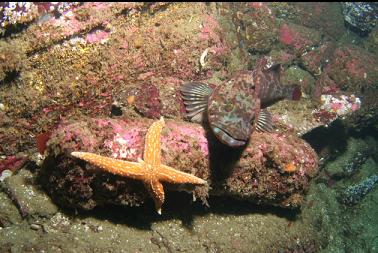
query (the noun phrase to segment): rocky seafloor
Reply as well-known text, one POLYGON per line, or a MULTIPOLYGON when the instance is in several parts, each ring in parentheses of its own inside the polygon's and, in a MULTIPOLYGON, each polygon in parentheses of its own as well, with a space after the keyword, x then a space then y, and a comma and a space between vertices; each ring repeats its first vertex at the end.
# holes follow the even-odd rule
POLYGON ((0 252, 374 252, 378 250, 378 220, 377 167, 377 101, 378 75, 377 28, 371 20, 370 6, 333 3, 58 3, 13 4, 5 2, 0 4, 0 214, 0 252), (285 85, 300 84, 303 98, 299 101, 281 101, 269 107, 275 126, 274 133, 254 133, 245 149, 229 149, 219 144, 203 125, 187 122, 179 88, 186 81, 202 81, 214 86, 223 85, 236 71, 253 69, 256 62, 262 56, 282 65, 281 82, 285 85), (146 130, 150 124, 163 115, 167 123, 162 133, 162 159, 165 164, 205 179, 209 185, 209 189, 194 189, 194 195, 182 192, 171 186, 165 189, 166 197, 161 217, 155 213, 152 200, 140 182, 97 171, 91 166, 72 158, 69 152, 81 150, 133 161, 141 158, 146 130), (202 201, 193 201, 193 195, 202 201))

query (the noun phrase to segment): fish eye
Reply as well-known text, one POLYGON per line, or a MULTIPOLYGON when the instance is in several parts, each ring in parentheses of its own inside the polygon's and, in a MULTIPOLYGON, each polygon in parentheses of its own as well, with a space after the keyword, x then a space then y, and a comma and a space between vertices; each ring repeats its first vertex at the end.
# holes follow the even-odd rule
POLYGON ((225 111, 229 112, 233 110, 234 107, 232 103, 227 103, 225 106, 225 111))

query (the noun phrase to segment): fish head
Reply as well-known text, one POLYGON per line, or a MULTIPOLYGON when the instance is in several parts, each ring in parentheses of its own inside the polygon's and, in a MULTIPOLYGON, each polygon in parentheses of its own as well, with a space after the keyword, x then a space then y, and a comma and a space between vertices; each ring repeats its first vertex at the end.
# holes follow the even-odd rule
POLYGON ((252 75, 255 83, 258 88, 257 92, 259 97, 261 101, 261 106, 264 108, 269 106, 279 101, 284 99, 295 100, 299 100, 301 97, 301 89, 299 85, 283 85, 280 80, 281 74, 283 70, 281 64, 271 62, 268 57, 264 57, 258 61, 252 75))
POLYGON ((231 79, 226 83, 218 86, 211 95, 208 102, 208 119, 210 127, 218 140, 227 145, 233 147, 239 147, 247 144, 253 129, 253 123, 260 108, 260 101, 256 95, 251 74, 251 72, 247 71, 238 74, 231 79))

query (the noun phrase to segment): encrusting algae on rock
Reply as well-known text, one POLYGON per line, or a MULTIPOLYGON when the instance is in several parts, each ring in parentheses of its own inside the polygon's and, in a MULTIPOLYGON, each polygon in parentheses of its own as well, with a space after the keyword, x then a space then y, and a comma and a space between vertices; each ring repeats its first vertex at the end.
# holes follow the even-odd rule
MULTIPOLYGON (((219 144, 215 136, 198 124, 174 121, 168 120, 161 134, 161 163, 171 167, 178 171, 185 172, 185 177, 190 174, 196 181, 186 181, 190 184, 176 184, 170 180, 164 184, 164 188, 176 190, 194 190, 194 195, 207 204, 208 195, 221 195, 251 201, 257 203, 278 206, 291 209, 300 207, 304 199, 304 194, 308 191, 310 181, 318 172, 318 158, 313 149, 304 141, 291 133, 253 133, 250 141, 244 150, 240 149, 235 149, 219 144), (297 170, 289 172, 285 171, 288 162, 292 162, 297 170), (210 187, 200 186, 206 181, 210 187)), ((102 170, 94 169, 92 163, 83 164, 70 156, 73 151, 80 150, 118 159, 126 160, 134 164, 143 157, 144 149, 144 143, 149 142, 146 132, 152 120, 142 119, 96 119, 90 118, 84 121, 63 122, 52 134, 47 146, 47 155, 40 176, 41 182, 54 201, 68 207, 75 208, 91 209, 99 205, 114 204, 130 206, 138 206, 144 203, 150 194, 139 180, 106 173, 102 170)), ((149 160, 144 154, 145 163, 149 160)), ((74 156, 83 154, 74 152, 74 156)))
POLYGON ((176 184, 187 184, 202 185, 206 184, 206 181, 190 174, 179 171, 165 165, 161 164, 161 158, 160 135, 165 123, 163 117, 158 121, 154 122, 148 130, 146 137, 143 160, 140 159, 137 163, 114 159, 86 152, 72 152, 71 155, 91 163, 110 173, 127 177, 134 179, 143 181, 146 187, 152 196, 155 202, 156 211, 161 215, 161 208, 165 198, 163 187, 160 181, 176 184))
MULTIPOLYGON (((12 195, 2 191, 0 222, 0 252, 17 251, 51 251, 51 246, 65 252, 81 246, 87 251, 141 251, 145 252, 174 251, 273 252, 328 252, 347 251, 366 252, 376 247, 370 235, 377 229, 373 213, 376 194, 365 195, 376 183, 374 162, 364 154, 348 166, 337 170, 346 179, 341 182, 327 174, 324 182, 313 179, 318 170, 316 153, 300 136, 312 144, 322 158, 341 155, 339 143, 334 142, 340 132, 340 123, 350 130, 377 129, 378 102, 376 98, 377 62, 374 44, 378 29, 372 30, 368 40, 354 36, 352 31, 347 32, 339 3, 118 3, 83 3, 56 14, 49 12, 29 23, 23 15, 16 26, 4 22, 0 58, 0 110, 0 168, 3 178, 23 167, 1 183, 8 190, 24 189, 25 204, 19 207, 22 218, 16 221, 7 218, 18 214, 12 195), (272 63, 281 64, 284 70, 280 79, 284 85, 300 84, 303 97, 300 101, 282 101, 268 107, 278 131, 266 133, 254 132, 243 148, 231 148, 220 144, 206 125, 183 123, 185 108, 180 95, 180 87, 189 80, 196 80, 210 85, 214 90, 240 71, 255 69, 257 59, 263 56, 272 57, 272 63), (161 133, 161 163, 205 180, 210 187, 164 183, 164 217, 156 217, 151 196, 142 181, 109 173, 92 164, 73 157, 71 152, 82 151, 135 163, 143 157, 147 128, 163 115, 167 121, 161 133), (37 200, 39 184, 34 181, 38 174, 50 197, 60 206, 87 210, 104 205, 88 215, 69 215, 59 208, 57 217, 45 216, 46 203, 37 200), (210 194, 211 210, 203 211, 198 203, 188 206, 191 195, 168 192, 188 187, 204 202, 210 194), (245 201, 288 208, 302 207, 300 213, 273 208, 250 205, 245 201), (335 199, 338 187, 342 186, 344 202, 338 203, 335 199), (372 170, 367 173, 355 172, 362 162, 372 170), (46 159, 40 169, 42 156, 38 155, 35 140, 40 143, 38 150, 42 154, 46 151, 46 159), (112 204, 130 207, 141 205, 147 208, 107 208, 112 204), (43 211, 24 210, 31 203, 43 211), (367 224, 364 234, 355 224, 367 224), (360 201, 358 206, 343 206, 360 201), (241 203, 230 198, 246 199, 241 203), (311 182, 311 189, 304 199, 311 182), (106 217, 100 215, 106 209, 106 217)), ((24 3, 6 2, 0 6, 7 6, 17 10, 24 3)))

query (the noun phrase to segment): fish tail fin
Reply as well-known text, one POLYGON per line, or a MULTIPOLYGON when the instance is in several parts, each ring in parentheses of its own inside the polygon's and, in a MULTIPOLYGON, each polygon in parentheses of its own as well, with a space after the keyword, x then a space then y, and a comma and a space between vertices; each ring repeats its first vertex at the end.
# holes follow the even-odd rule
POLYGON ((259 113, 255 127, 257 131, 262 132, 272 132, 273 130, 273 122, 272 117, 269 111, 265 109, 261 109, 259 113))
POLYGON ((180 88, 181 95, 187 112, 188 112, 186 116, 192 121, 201 123, 204 118, 204 113, 207 109, 208 103, 208 99, 211 94, 213 89, 206 84, 201 82, 189 82, 183 84, 180 88))
POLYGON ((292 86, 288 86, 288 93, 287 91, 288 96, 287 96, 289 99, 297 101, 300 100, 301 96, 302 96, 301 87, 298 85, 290 85, 292 86))

